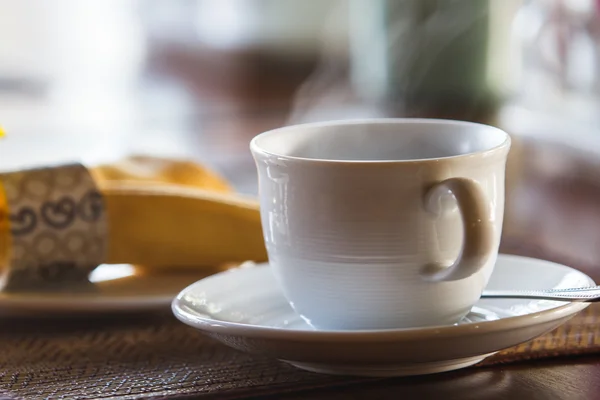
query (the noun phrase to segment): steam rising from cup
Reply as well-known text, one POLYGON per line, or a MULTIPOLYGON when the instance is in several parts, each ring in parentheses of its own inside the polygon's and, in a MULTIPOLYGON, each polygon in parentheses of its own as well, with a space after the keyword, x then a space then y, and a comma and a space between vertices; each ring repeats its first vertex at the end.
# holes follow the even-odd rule
POLYGON ((500 99, 504 97, 509 81, 508 55, 511 22, 519 2, 496 0, 454 0, 441 2, 432 0, 407 0, 403 1, 383 0, 352 0, 338 2, 330 9, 322 30, 322 44, 316 68, 294 95, 293 104, 287 123, 291 124, 332 119, 349 119, 379 117, 440 117, 471 120, 481 120, 495 111, 500 99), (342 24, 347 26, 347 42, 335 41, 333 31, 342 24))

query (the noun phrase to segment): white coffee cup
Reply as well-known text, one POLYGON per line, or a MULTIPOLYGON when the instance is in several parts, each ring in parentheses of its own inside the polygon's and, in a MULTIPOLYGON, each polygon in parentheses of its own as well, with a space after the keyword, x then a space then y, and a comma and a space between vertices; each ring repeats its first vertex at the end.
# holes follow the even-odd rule
POLYGON ((365 329, 385 329, 452 324, 464 317, 479 298, 489 279, 497 257, 503 219, 505 166, 511 138, 502 130, 482 124, 434 119, 376 119, 370 120, 324 122, 285 127, 260 134, 251 141, 251 150, 258 169, 261 215, 265 241, 270 263, 286 298, 298 313, 316 328, 340 330, 365 329))

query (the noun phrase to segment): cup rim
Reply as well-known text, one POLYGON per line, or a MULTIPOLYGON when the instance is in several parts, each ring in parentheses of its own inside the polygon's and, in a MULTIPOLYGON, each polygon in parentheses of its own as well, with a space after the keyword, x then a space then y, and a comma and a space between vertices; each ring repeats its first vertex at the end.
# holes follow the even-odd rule
POLYGON ((323 164, 354 164, 366 165, 373 164, 377 165, 386 164, 411 164, 442 160, 458 160, 475 156, 487 156, 497 152, 503 149, 507 151, 511 144, 511 138, 509 134, 502 129, 489 125, 481 123, 467 121, 446 119, 428 118, 368 118, 366 119, 354 119, 332 120, 289 125, 269 130, 256 135, 250 142, 250 149, 253 154, 271 157, 275 157, 282 160, 323 164), (504 135, 505 139, 499 144, 484 150, 448 156, 414 159, 394 159, 372 160, 347 160, 293 156, 269 151, 260 146, 258 142, 261 138, 276 135, 282 132, 301 128, 324 127, 364 124, 383 124, 386 123, 397 124, 399 125, 411 123, 411 124, 452 125, 459 127, 478 127, 498 132, 504 135))

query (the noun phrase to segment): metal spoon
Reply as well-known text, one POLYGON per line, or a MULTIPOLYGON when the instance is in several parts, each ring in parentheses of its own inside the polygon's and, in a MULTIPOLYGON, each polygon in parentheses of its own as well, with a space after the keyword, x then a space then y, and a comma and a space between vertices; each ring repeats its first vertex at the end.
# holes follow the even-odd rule
POLYGON ((511 298, 534 299, 552 300, 574 302, 600 302, 600 286, 590 286, 590 287, 559 289, 535 290, 485 290, 480 298, 511 298))

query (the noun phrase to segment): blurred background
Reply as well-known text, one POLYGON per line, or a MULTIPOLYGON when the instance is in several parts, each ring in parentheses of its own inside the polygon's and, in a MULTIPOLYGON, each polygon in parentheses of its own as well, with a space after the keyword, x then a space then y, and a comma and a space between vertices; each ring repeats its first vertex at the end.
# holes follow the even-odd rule
MULTIPOLYGON (((9 169, 36 164, 75 160, 94 163, 139 153, 191 158, 216 168, 243 193, 256 193, 255 171, 248 151, 248 140, 262 131, 286 124, 320 120, 383 116, 415 116, 473 120, 500 126, 518 137, 539 139, 552 145, 530 149, 525 161, 514 161, 511 170, 530 171, 523 163, 543 162, 543 171, 561 171, 595 180, 595 160, 600 158, 600 0, 100 0, 18 0, 0 0, 0 122, 9 135, 0 144, 0 168, 9 169), (574 159, 559 158, 571 150, 578 154, 574 159)), ((522 147, 516 144, 513 154, 519 155, 522 147)))

